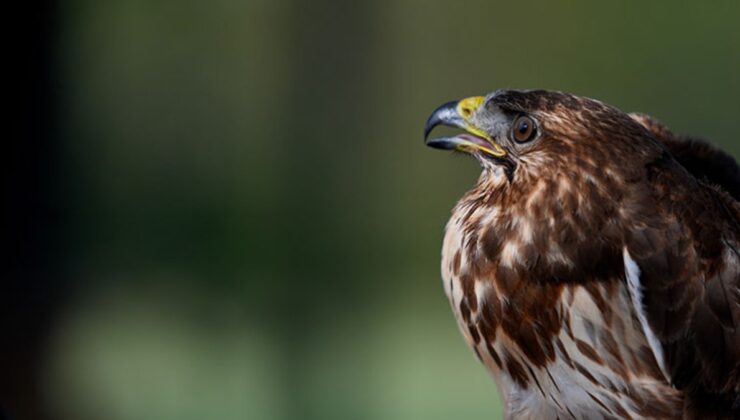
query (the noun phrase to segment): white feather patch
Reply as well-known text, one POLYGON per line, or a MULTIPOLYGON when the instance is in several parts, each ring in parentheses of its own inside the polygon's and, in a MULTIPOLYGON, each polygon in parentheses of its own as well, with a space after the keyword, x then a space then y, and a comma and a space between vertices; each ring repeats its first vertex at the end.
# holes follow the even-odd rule
POLYGON ((623 257, 629 293, 637 316, 647 340, 661 371, 666 379, 670 381, 668 374, 666 373, 663 348, 661 343, 650 327, 645 314, 642 291, 642 287, 640 281, 640 269, 636 262, 631 258, 626 247, 623 248, 623 257))

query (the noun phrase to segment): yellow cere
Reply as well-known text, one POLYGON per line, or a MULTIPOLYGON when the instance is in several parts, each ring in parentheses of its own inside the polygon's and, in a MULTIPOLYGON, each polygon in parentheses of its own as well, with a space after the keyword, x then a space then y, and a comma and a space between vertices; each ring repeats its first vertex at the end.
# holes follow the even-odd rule
POLYGON ((477 109, 484 102, 485 98, 482 96, 476 96, 474 97, 470 97, 460 100, 457 105, 457 111, 463 118, 467 120, 477 109))

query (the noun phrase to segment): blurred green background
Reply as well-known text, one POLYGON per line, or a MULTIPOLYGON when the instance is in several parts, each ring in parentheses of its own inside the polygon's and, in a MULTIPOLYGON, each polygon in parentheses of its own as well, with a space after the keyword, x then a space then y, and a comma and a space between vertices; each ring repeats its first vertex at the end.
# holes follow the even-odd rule
MULTIPOLYGON (((50 42, 52 167, 44 175, 56 218, 46 247, 56 292, 36 350, 32 404, 39 419, 404 419, 501 418, 496 388, 459 335, 439 280, 439 256, 444 225, 455 202, 474 182, 479 171, 476 162, 425 148, 420 135, 428 113, 442 102, 506 87, 558 89, 603 100, 626 110, 650 113, 681 133, 700 135, 739 156, 740 3, 596 2, 392 1, 213 0, 209 1, 69 0, 55 5, 50 42)), ((23 414, 22 404, 7 400, 5 411, 23 414)))

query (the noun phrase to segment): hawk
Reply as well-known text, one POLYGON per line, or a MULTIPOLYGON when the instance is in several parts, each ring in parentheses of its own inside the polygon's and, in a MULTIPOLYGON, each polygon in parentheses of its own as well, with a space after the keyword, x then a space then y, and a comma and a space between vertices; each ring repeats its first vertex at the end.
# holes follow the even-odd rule
POLYGON ((559 92, 500 90, 486 96, 445 103, 434 111, 425 125, 425 143, 434 148, 459 151, 473 156, 483 168, 477 184, 456 204, 446 228, 442 254, 443 284, 465 340, 494 378, 509 418, 555 419, 608 418, 740 418, 740 203, 740 171, 733 157, 700 140, 678 136, 646 115, 628 114, 599 101, 559 92), (463 134, 429 139, 431 129, 440 125, 460 128, 463 134))

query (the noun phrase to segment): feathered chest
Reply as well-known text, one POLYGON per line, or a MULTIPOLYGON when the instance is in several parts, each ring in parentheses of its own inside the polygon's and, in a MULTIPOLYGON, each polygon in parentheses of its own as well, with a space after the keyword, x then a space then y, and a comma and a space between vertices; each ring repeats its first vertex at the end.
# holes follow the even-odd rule
POLYGON ((537 242, 538 228, 528 219, 505 216, 494 208, 479 210, 462 205, 457 208, 447 227, 442 256, 442 274, 445 290, 466 341, 493 375, 510 416, 518 418, 589 417, 595 413, 619 417, 675 417, 681 396, 668 385, 657 365, 633 310, 624 280, 624 269, 605 250, 603 245, 595 244, 590 278, 576 267, 569 251, 558 246, 557 241, 545 244, 537 242), (507 234, 488 228, 494 224, 503 225, 507 234))

